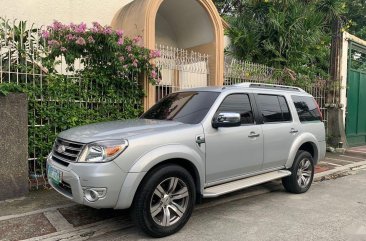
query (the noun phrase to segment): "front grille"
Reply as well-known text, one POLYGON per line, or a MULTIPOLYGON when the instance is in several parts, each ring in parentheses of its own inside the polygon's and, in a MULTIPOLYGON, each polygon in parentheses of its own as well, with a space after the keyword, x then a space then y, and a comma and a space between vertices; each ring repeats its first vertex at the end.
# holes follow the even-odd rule
POLYGON ((59 138, 57 138, 55 142, 54 147, 52 153, 52 159, 57 162, 64 165, 68 165, 68 163, 72 162, 76 162, 83 149, 84 145, 85 144, 74 142, 73 142, 59 138))

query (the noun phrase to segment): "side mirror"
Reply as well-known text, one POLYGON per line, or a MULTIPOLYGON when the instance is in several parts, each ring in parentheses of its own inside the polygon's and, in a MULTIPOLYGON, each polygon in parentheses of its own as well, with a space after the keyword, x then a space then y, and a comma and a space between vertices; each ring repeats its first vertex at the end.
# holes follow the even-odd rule
POLYGON ((226 127, 236 127, 241 125, 241 117, 239 113, 234 113, 226 112, 228 113, 223 112, 225 113, 221 113, 216 117, 214 118, 212 122, 212 126, 213 128, 226 127))

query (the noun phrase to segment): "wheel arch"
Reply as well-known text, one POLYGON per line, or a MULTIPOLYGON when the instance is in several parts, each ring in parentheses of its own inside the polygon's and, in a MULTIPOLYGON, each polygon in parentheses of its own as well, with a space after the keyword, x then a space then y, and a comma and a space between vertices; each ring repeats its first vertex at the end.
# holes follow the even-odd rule
POLYGON ((197 200, 199 201, 203 190, 204 178, 204 164, 200 155, 188 147, 182 146, 172 145, 158 148, 146 154, 137 161, 135 163, 129 171, 120 191, 119 198, 117 203, 115 209, 126 209, 130 207, 137 191, 147 174, 155 169, 165 165, 172 164, 178 165, 184 168, 190 172, 195 182, 197 200), (172 151, 173 148, 176 151, 172 151))
POLYGON ((296 156, 296 153, 300 150, 308 151, 312 156, 314 161, 314 165, 318 164, 319 156, 319 149, 318 142, 314 135, 313 135, 309 133, 305 133, 305 134, 299 136, 295 141, 292 146, 290 150, 289 156, 285 166, 287 167, 285 168, 291 168, 292 165, 296 156))

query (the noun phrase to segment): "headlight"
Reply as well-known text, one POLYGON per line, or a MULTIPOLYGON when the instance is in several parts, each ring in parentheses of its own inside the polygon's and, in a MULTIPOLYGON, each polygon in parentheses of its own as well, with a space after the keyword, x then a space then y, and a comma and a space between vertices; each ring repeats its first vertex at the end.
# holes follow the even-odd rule
POLYGON ((97 163, 106 162, 112 161, 114 159, 124 151, 128 146, 128 141, 126 140, 110 140, 106 141, 100 141, 88 144, 83 151, 79 159, 79 162, 97 163))

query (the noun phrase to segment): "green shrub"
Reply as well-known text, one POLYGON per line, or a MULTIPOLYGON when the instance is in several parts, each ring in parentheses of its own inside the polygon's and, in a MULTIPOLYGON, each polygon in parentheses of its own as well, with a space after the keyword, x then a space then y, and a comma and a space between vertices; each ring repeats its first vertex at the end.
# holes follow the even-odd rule
POLYGON ((36 72, 42 75, 34 75, 34 70, 29 70, 29 65, 17 67, 28 74, 32 81, 13 82, 0 84, 0 94, 6 95, 11 92, 23 92, 28 95, 29 103, 29 157, 38 159, 38 166, 44 165, 44 159, 51 150, 57 134, 61 131, 77 126, 98 122, 136 118, 143 112, 143 102, 144 92, 139 80, 146 76, 152 84, 160 80, 151 59, 161 56, 158 51, 150 50, 141 46, 142 39, 138 36, 133 39, 124 36, 123 31, 113 30, 108 26, 104 27, 94 22, 92 27, 88 28, 85 23, 65 25, 56 21, 43 32, 40 41, 44 42, 41 64, 37 63, 39 68, 36 72), (58 73, 62 59, 66 64, 67 75, 58 73), (74 67, 77 62, 81 63, 82 68, 74 67))

